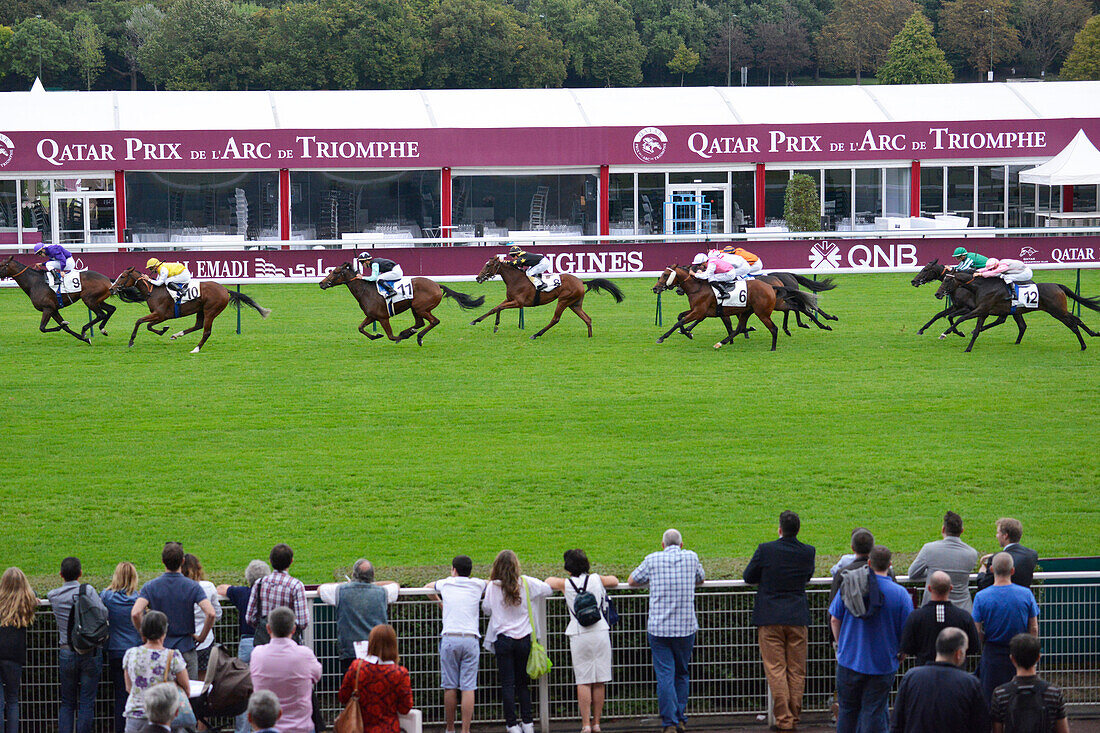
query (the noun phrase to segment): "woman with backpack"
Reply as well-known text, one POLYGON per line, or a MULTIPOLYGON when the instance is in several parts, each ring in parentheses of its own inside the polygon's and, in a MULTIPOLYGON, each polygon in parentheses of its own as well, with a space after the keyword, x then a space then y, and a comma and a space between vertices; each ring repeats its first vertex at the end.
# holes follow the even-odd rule
POLYGON ((569 639, 572 662, 576 681, 579 710, 582 724, 581 733, 600 733, 600 718, 605 699, 605 686, 612 678, 611 668, 612 654, 609 625, 603 615, 607 600, 606 588, 619 586, 619 578, 611 575, 604 576, 590 573, 590 563, 583 549, 573 549, 564 552, 564 569, 570 574, 568 578, 549 577, 546 582, 552 589, 563 592, 570 617, 565 633, 569 639))
POLYGON ((124 713, 129 694, 124 681, 123 668, 123 658, 128 649, 141 645, 142 640, 131 620, 131 611, 138 597, 139 583, 138 573, 133 563, 124 561, 117 564, 110 584, 100 595, 108 613, 109 627, 109 636, 106 648, 111 682, 114 689, 115 702, 114 709, 116 733, 124 733, 126 723, 124 713))
POLYGON ((3 733, 19 733, 19 718, 21 673, 26 661, 26 646, 27 627, 31 625, 39 602, 23 572, 19 568, 11 567, 6 570, 0 578, 0 686, 3 690, 3 733))

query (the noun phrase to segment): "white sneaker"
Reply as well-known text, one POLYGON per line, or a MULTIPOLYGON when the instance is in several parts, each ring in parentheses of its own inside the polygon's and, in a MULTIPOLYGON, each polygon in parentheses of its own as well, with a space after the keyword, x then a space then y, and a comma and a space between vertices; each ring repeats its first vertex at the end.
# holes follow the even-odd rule
POLYGON ((531 723, 522 723, 522 733, 534 733, 534 726, 533 722, 531 723))
POLYGON ((522 729, 520 725, 513 726, 506 726, 506 733, 522 733, 522 729))

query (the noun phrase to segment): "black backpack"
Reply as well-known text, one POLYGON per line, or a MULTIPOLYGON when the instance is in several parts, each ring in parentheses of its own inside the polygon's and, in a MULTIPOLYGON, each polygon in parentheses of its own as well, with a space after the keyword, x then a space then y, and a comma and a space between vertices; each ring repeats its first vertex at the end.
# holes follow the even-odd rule
POLYGON ((1044 692, 1048 686, 1046 682, 1037 679, 1028 685, 1019 685, 1015 679, 1007 684, 1009 695, 1005 711, 1004 728, 1005 733, 1048 733, 1052 728, 1044 702, 1044 692))
POLYGON ((86 654, 106 644, 109 637, 108 613, 105 609, 92 603, 87 592, 90 585, 82 583, 79 587, 70 612, 68 623, 68 637, 71 648, 78 653, 86 654))
POLYGON ((579 591, 571 579, 567 579, 575 593, 573 608, 573 615, 581 626, 588 627, 594 625, 603 618, 598 602, 594 594, 586 590, 588 581, 592 575, 587 575, 579 591))

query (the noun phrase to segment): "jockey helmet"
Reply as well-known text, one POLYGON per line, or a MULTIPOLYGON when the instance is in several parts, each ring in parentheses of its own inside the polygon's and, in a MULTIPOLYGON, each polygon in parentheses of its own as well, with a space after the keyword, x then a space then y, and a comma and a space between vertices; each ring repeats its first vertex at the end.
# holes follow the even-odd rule
POLYGON ((525 254, 521 247, 513 244, 509 250, 509 255, 515 256, 519 256, 525 254))
POLYGON ((373 256, 369 252, 365 251, 358 254, 357 260, 361 262, 365 262, 373 260, 373 256))
POLYGON ((727 254, 731 254, 735 253, 735 248, 731 245, 726 245, 722 250, 723 253, 727 254))
POLYGON ((162 264, 160 260, 154 257, 148 260, 146 264, 147 269, 151 270, 158 267, 162 264))
POLYGON ((40 242, 35 245, 33 250, 35 254, 40 253, 46 246, 44 242, 40 242))
POLYGON ((698 253, 694 258, 692 264, 694 265, 705 264, 708 260, 707 255, 703 253, 698 253))
POLYGON ((986 263, 986 267, 991 268, 995 267, 999 264, 999 260, 992 258, 988 258, 986 263))
POLYGON ((953 253, 953 257, 963 257, 967 255, 967 250, 963 247, 960 246, 955 249, 953 253))

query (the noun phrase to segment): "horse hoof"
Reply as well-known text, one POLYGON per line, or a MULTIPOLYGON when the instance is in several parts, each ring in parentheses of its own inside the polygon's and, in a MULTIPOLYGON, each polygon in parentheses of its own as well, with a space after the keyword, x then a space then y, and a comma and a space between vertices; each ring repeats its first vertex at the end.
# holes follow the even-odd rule
POLYGON ((106 337, 107 335, 108 337, 108 332, 102 329, 101 330, 101 335, 106 337))
POLYGON ((831 326, 825 325, 823 325, 823 330, 830 331, 832 331, 833 330, 831 326))
POLYGON ((530 340, 536 340, 538 336, 537 333, 536 335, 532 335, 530 338, 530 340))
POLYGON ((924 329, 920 329, 915 333, 918 335, 923 335, 924 331, 925 333, 924 329))
POLYGON ((685 332, 684 334, 689 340, 693 340, 693 336, 692 332, 688 331, 690 332, 685 332))
POLYGON ((657 344, 659 344, 663 343, 664 339, 665 338, 658 338, 656 341, 657 344))
POLYGON ((423 342, 422 337, 418 336, 417 338, 417 342, 418 346, 422 346, 423 342))
POLYGON ((190 353, 192 354, 196 354, 200 352, 200 348, 198 347, 193 348, 190 353))
POLYGON ((717 350, 721 349, 723 345, 722 342, 718 342, 713 345, 713 349, 717 350))
POLYGON ((471 321, 469 325, 474 326, 475 324, 476 326, 478 322, 475 320, 476 321, 471 321))
POLYGON ((942 334, 937 338, 940 340, 942 340, 946 338, 946 333, 942 334))

